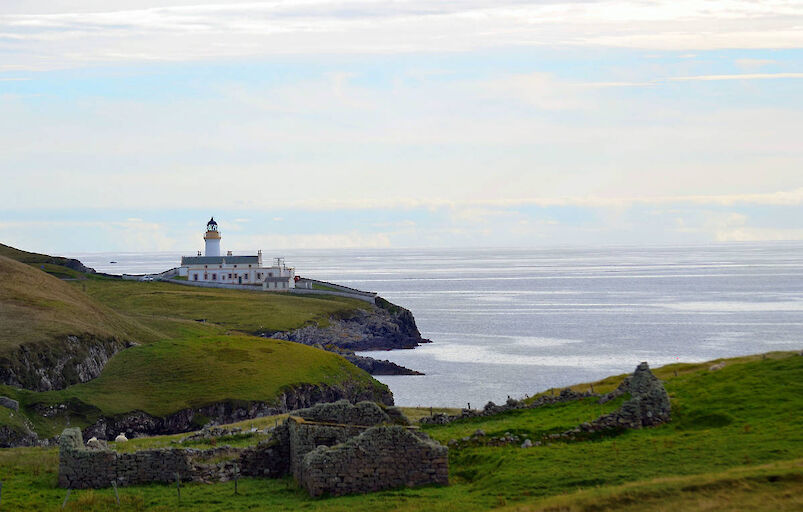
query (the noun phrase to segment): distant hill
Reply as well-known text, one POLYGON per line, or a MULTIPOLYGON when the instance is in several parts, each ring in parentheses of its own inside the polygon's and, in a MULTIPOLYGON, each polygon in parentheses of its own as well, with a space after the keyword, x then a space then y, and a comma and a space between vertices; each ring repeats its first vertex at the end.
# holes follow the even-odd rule
POLYGON ((85 266, 77 259, 68 258, 25 251, 6 245, 0 243, 0 256, 6 257, 16 261, 37 267, 60 278, 82 278, 81 274, 94 274, 95 270, 85 266))

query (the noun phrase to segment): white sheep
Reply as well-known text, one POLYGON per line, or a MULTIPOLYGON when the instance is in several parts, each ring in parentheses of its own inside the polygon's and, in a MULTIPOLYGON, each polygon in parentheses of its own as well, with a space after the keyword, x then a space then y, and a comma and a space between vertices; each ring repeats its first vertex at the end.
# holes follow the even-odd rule
POLYGON ((93 448, 97 448, 99 447, 99 443, 97 437, 94 436, 87 440, 86 445, 89 447, 93 448))
POLYGON ((128 441, 128 439, 125 435, 124 433, 120 433, 115 439, 115 442, 124 442, 128 441))

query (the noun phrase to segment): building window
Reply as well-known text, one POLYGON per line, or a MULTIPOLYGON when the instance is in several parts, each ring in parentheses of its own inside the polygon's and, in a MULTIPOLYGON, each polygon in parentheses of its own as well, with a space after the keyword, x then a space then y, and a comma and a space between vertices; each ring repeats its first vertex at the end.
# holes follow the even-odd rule
POLYGON ((203 280, 204 278, 204 280, 208 280, 208 275, 205 271, 204 276, 203 280))
POLYGON ((222 265, 218 265, 220 266, 218 267, 222 269, 222 265))
POLYGON ((206 265, 204 265, 205 270, 207 268, 209 267, 206 265))
POLYGON ((235 263, 234 268, 237 268, 237 266, 235 263))
POLYGON ((273 275, 270 271, 268 274, 268 277, 273 277, 273 275))
POLYGON ((248 280, 249 278, 248 274, 245 274, 244 277, 245 280, 248 280))
POLYGON ((232 275, 230 272, 228 275, 229 280, 230 279, 232 279, 232 275))
POLYGON ((214 273, 212 275, 212 280, 217 280, 217 275, 218 274, 214 273))
POLYGON ((194 275, 194 280, 197 281, 198 279, 198 275, 196 272, 194 275))
POLYGON ((251 268, 253 266, 250 264, 249 263, 248 268, 251 268))

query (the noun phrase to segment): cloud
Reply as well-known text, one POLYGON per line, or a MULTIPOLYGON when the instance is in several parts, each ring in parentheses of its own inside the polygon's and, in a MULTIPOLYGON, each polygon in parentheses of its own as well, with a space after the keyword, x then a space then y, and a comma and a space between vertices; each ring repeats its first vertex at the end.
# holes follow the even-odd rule
MULTIPOLYGON (((467 200, 437 199, 373 199, 341 200, 335 199, 310 201, 300 200, 287 205, 287 207, 306 210, 354 210, 388 208, 412 209, 417 208, 447 208, 454 209, 456 218, 479 219, 492 213, 486 207, 510 207, 531 205, 544 207, 555 206, 616 207, 630 206, 636 204, 673 204, 686 203, 702 205, 722 205, 745 204, 768 205, 803 205, 803 187, 791 190, 768 193, 745 194, 649 196, 588 196, 540 197, 513 199, 471 199, 467 200)), ((495 210, 494 215, 502 214, 495 210)))
POLYGON ((774 79, 797 78, 803 78, 803 73, 793 72, 780 72, 778 73, 757 73, 735 74, 709 75, 690 76, 680 77, 672 77, 667 79, 671 81, 712 81, 735 80, 759 80, 774 79))
POLYGON ((227 238, 227 243, 236 250, 277 248, 282 249, 336 249, 359 248, 386 248, 391 247, 391 238, 385 233, 366 234, 354 231, 349 233, 329 233, 295 234, 286 235, 282 234, 236 236, 227 238))
POLYGON ((459 2, 420 0, 389 2, 378 0, 308 0, 293 2, 264 2, 196 3, 180 0, 155 6, 136 2, 85 2, 72 9, 59 2, 52 9, 34 4, 26 9, 14 1, 8 6, 0 5, 0 50, 11 49, 0 69, 48 69, 81 66, 93 63, 129 61, 174 61, 241 56, 253 56, 321 53, 322 48, 329 53, 392 53, 464 51, 505 46, 619 47, 661 49, 770 48, 800 48, 803 5, 783 0, 721 0, 717 2, 662 0, 647 2, 636 0, 546 0, 532 3, 518 0, 467 0, 459 2))

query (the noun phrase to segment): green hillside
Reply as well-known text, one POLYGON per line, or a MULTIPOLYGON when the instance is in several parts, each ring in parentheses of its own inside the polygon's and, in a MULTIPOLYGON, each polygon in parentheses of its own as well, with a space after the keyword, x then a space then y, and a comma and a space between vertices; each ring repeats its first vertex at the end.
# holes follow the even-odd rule
POLYGON ((166 340, 125 350, 112 359, 98 378, 59 391, 35 392, 0 386, 0 392, 19 400, 24 410, 31 411, 40 405, 66 404, 67 408, 56 415, 45 419, 32 414, 27 415, 42 437, 59 434, 69 420, 71 426, 88 426, 101 416, 113 416, 133 411, 142 411, 158 418, 185 409, 223 402, 271 401, 286 388, 307 383, 349 388, 375 394, 377 400, 387 388, 339 356, 325 351, 286 341, 246 336, 209 336, 201 338, 166 340))
POLYGON ((80 284, 88 295, 120 312, 139 318, 167 318, 175 320, 201 320, 229 329, 233 329, 248 333, 284 331, 301 327, 308 323, 326 324, 331 316, 348 316, 353 310, 369 308, 369 304, 359 300, 332 296, 301 296, 288 294, 195 287, 165 282, 152 282, 97 280, 80 284))
MULTIPOLYGON (((409 511, 487 510, 559 512, 636 511, 798 511, 803 501, 803 360, 797 353, 775 353, 765 356, 730 359, 721 371, 709 371, 710 364, 675 364, 657 370, 672 397, 673 422, 657 427, 605 435, 590 441, 556 441, 550 444, 524 449, 517 446, 464 446, 450 449, 450 486, 395 490, 359 496, 311 499, 290 480, 240 479, 238 495, 234 495, 232 482, 183 485, 180 509, 214 511, 274 510, 278 511, 311 510, 348 512, 398 510, 409 511)), ((60 507, 66 491, 56 487, 57 452, 55 448, 0 450, 0 474, 4 475, 3 504, 15 510, 52 510, 60 507)), ((556 404, 539 408, 456 422, 447 426, 426 426, 426 433, 442 441, 483 429, 489 437, 509 432, 537 439, 545 433, 565 430, 600 413, 601 407, 593 399, 571 404, 556 404)), ((164 511, 178 508, 175 487, 167 484, 120 488, 121 511, 164 511)), ((98 511, 116 507, 113 489, 73 491, 65 509, 98 511)), ((136 440, 137 447, 168 446, 172 437, 136 440)), ((616 385, 624 376, 607 378, 605 382, 616 385)), ((247 435, 235 443, 248 442, 247 435)), ((253 435, 252 443, 263 438, 253 435)))
POLYGON ((0 255, 0 336, 0 356, 24 344, 34 343, 43 346, 70 335, 87 335, 99 338, 115 338, 132 341, 138 337, 148 337, 147 329, 87 296, 79 288, 32 267, 0 255))

